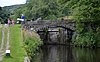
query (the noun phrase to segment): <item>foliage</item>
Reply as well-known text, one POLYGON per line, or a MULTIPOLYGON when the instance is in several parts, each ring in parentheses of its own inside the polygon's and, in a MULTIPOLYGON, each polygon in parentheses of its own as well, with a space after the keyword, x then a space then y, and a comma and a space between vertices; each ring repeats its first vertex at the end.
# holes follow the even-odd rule
POLYGON ((89 1, 83 0, 70 0, 68 3, 69 7, 72 9, 72 13, 74 17, 76 20, 76 21, 80 22, 78 21, 87 21, 85 22, 90 21, 96 21, 100 20, 99 16, 100 18, 100 1, 98 0, 87 0, 89 1))
POLYGON ((96 39, 94 35, 96 34, 92 32, 85 32, 87 33, 83 33, 81 34, 76 37, 76 40, 75 44, 81 46, 85 46, 90 47, 95 46, 96 42, 96 40, 94 39, 96 39))
POLYGON ((0 16, 0 21, 2 24, 3 21, 1 17, 0 16))
POLYGON ((38 35, 33 32, 25 31, 23 29, 23 36, 24 46, 28 56, 29 56, 30 59, 34 58, 34 54, 35 56, 38 52, 38 50, 39 48, 37 47, 41 46, 42 43, 38 35))
POLYGON ((97 36, 100 35, 100 31, 97 31, 97 29, 100 29, 100 1, 98 0, 86 0, 88 1, 84 0, 71 0, 67 2, 69 3, 67 4, 69 8, 70 7, 72 9, 72 13, 73 19, 75 19, 77 26, 76 24, 76 28, 78 35, 76 38, 76 40, 75 44, 87 46, 96 46, 98 42, 99 44, 100 42, 100 37, 97 36), (89 24, 86 24, 87 23, 89 24))
POLYGON ((7 10, 1 7, 0 8, 0 22, 5 23, 3 22, 7 23, 7 20, 10 14, 9 13, 7 10))
POLYGON ((70 8, 69 10, 66 4, 68 2, 65 0, 27 0, 27 3, 22 7, 15 11, 16 18, 17 17, 20 15, 16 15, 20 13, 21 15, 23 13, 26 17, 26 19, 36 19, 40 17, 43 19, 50 19, 51 20, 56 19, 63 16, 69 15, 70 11, 70 8))
MULTIPOLYGON (((7 23, 8 18, 10 18, 16 20, 18 18, 15 16, 20 16, 18 15, 17 14, 15 11, 15 10, 18 11, 17 9, 23 6, 23 4, 19 5, 15 5, 11 6, 0 7, 0 22, 3 23, 7 23), (14 15, 14 11, 15 13, 16 15, 14 15)), ((19 10, 19 12, 20 12, 20 11, 19 10)))

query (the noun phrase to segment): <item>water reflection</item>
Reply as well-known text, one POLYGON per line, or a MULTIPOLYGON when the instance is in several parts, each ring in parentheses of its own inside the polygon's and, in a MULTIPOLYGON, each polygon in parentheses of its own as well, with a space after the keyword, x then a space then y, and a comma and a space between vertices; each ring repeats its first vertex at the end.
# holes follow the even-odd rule
POLYGON ((58 46, 50 45, 48 46, 43 46, 42 53, 43 53, 42 57, 42 61, 41 62, 73 62, 73 60, 72 49, 69 48, 65 46, 58 46), (72 61, 70 61, 70 60, 71 60, 72 61))
POLYGON ((61 46, 57 45, 46 45, 42 47, 41 50, 40 54, 35 58, 36 59, 32 61, 34 62, 100 62, 100 49, 95 49, 81 48, 75 48, 59 45, 61 46))

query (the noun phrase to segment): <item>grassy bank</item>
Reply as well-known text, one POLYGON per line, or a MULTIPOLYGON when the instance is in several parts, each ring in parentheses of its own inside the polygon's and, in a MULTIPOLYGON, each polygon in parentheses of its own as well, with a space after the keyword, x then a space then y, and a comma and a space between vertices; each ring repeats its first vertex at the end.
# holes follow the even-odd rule
POLYGON ((38 49, 38 47, 42 45, 42 42, 39 36, 34 32, 29 31, 25 30, 23 30, 23 36, 24 46, 28 56, 29 56, 30 59, 33 59, 34 58, 34 54, 35 56, 38 52, 39 47, 38 49))
POLYGON ((11 25, 10 30, 10 47, 11 53, 11 57, 7 57, 5 55, 2 62, 24 62, 25 52, 22 46, 22 38, 21 34, 20 25, 16 25, 12 27, 11 25))

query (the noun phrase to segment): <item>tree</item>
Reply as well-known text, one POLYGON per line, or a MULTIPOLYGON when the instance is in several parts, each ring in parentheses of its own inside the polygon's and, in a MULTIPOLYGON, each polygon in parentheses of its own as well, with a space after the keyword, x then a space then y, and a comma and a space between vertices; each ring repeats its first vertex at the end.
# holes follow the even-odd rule
MULTIPOLYGON (((32 19, 32 18, 36 19, 40 17, 43 19, 52 19, 50 20, 55 19, 56 19, 60 17, 68 15, 68 14, 70 10, 66 7, 68 6, 63 6, 68 2, 65 0, 27 0, 27 1, 26 5, 21 8, 20 8, 22 13, 26 16, 27 19, 32 19), (68 12, 68 13, 67 14, 67 12, 68 12)), ((16 9, 16 11, 17 11, 17 10, 16 9)))
POLYGON ((89 1, 83 0, 71 0, 68 2, 69 4, 68 3, 69 7, 73 10, 73 14, 72 14, 76 20, 77 19, 83 21, 95 21, 100 20, 99 16, 100 18, 100 7, 99 9, 100 5, 100 1, 98 0, 87 0, 89 1))
POLYGON ((72 0, 68 1, 68 3, 69 8, 73 9, 72 10, 72 12, 73 20, 74 18, 77 23, 76 27, 77 29, 76 28, 78 35, 76 38, 75 44, 78 44, 84 46, 98 46, 96 45, 100 43, 98 40, 100 40, 100 36, 97 35, 100 35, 100 30, 99 32, 100 28, 100 0, 86 0, 88 1, 84 0, 72 0), (85 23, 82 23, 83 22, 85 23))
POLYGON ((1 7, 0 8, 0 20, 2 23, 7 22, 7 19, 9 16, 10 15, 9 12, 5 11, 7 10, 1 7))

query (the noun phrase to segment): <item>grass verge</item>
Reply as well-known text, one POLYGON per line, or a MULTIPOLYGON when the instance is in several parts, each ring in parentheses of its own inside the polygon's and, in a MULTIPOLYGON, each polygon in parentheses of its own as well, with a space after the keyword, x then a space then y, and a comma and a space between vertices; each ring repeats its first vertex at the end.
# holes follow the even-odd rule
POLYGON ((6 27, 3 28, 4 32, 4 42, 3 49, 7 48, 6 47, 7 38, 8 28, 6 27))
POLYGON ((3 61, 1 62, 24 62, 25 52, 23 47, 22 46, 22 38, 21 34, 20 25, 16 25, 12 27, 11 25, 10 30, 10 44, 11 56, 9 57, 4 56, 3 61))

